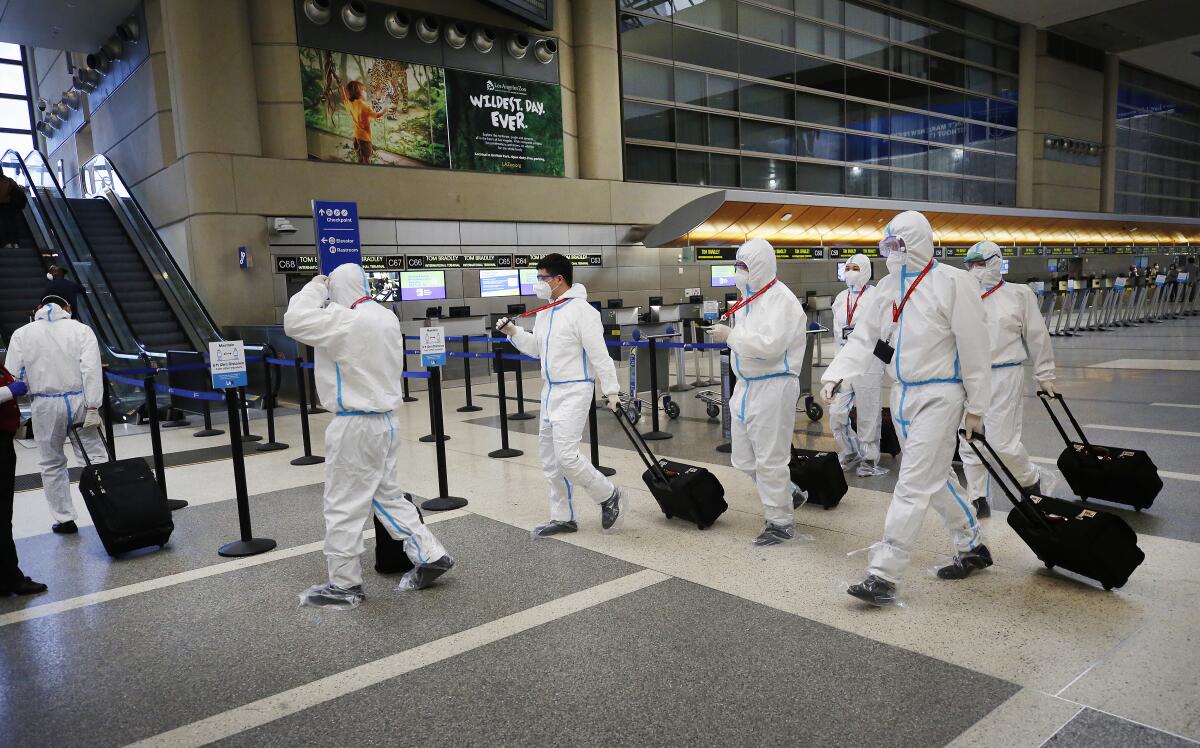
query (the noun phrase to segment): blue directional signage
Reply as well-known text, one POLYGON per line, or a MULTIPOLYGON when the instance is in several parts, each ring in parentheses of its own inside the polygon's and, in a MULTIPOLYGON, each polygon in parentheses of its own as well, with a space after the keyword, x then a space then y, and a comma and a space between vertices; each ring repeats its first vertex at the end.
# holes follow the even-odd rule
POLYGON ((314 201, 312 205, 315 230, 317 255, 321 274, 328 275, 334 268, 347 263, 362 264, 360 234, 356 202, 314 201))

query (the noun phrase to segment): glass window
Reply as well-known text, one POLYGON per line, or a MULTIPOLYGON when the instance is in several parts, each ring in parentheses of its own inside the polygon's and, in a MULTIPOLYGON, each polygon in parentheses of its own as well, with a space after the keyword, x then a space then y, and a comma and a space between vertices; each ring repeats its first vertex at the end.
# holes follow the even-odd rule
POLYGON ((1018 82, 1016 78, 1004 76, 996 75, 994 83, 994 89, 995 94, 1012 101, 1016 101, 1018 97, 1018 82))
POLYGON ((751 37, 778 44, 793 46, 795 42, 795 25, 791 16, 787 16, 773 11, 742 3, 739 7, 739 35, 751 37))
POLYGON ((1015 206, 1015 202, 1016 188, 1014 183, 997 182, 995 186, 996 200, 995 204, 1003 206, 1015 206))
POLYGON ((893 172, 892 177, 892 198, 899 199, 922 200, 927 199, 927 176, 920 174, 914 174, 899 172, 893 172))
POLYGON ((988 121, 989 99, 975 96, 968 96, 966 106, 967 112, 966 116, 970 118, 985 122, 988 121))
POLYGON ((964 39, 964 56, 968 61, 988 66, 994 66, 995 59, 994 46, 981 40, 968 37, 964 39))
POLYGON ((931 56, 929 60, 929 79, 934 82, 957 87, 965 87, 965 66, 960 62, 948 60, 938 57, 931 56))
POLYGON ((12 43, 0 43, 0 59, 21 61, 22 59, 21 49, 20 45, 12 43))
POLYGON ((969 176, 987 177, 990 178, 995 176, 995 162, 996 158, 994 154, 975 151, 965 151, 963 159, 963 173, 969 176))
POLYGON ((852 101, 846 101, 846 128, 881 134, 888 134, 890 122, 889 111, 884 107, 852 101))
POLYGON ((626 95, 670 101, 674 99, 674 88, 672 80, 672 67, 632 59, 622 59, 622 86, 626 95))
POLYGON ((794 162, 789 161, 743 157, 741 161, 741 185, 743 188, 795 191, 794 162))
POLYGON ((962 203, 963 197, 962 180, 953 178, 937 177, 930 176, 928 180, 928 199, 932 201, 962 203))
POLYGON ((989 123, 1015 128, 1017 127, 1017 108, 1014 102, 995 100, 989 101, 989 123))
POLYGON ((802 86, 837 93, 844 93, 845 88, 844 75, 845 65, 797 54, 795 83, 802 86))
POLYGON ((891 141, 891 163, 892 167, 920 170, 926 170, 928 166, 927 154, 929 146, 922 144, 899 141, 891 141))
POLYGON ((16 151, 23 157, 34 149, 33 135, 28 134, 4 133, 0 132, 0 155, 10 149, 16 151))
POLYGON ((24 96, 26 92, 23 69, 22 65, 0 64, 0 93, 6 93, 24 96))
POLYGON ((903 78, 894 77, 890 82, 890 99, 892 104, 921 109, 929 109, 929 85, 903 78))
POLYGON ((736 40, 728 37, 678 26, 674 30, 675 61, 736 72, 738 68, 738 44, 736 40))
POLYGON ((842 31, 818 24, 798 19, 795 22, 795 46, 802 50, 839 58, 843 56, 842 38, 842 31))
POLYGON ((929 39, 929 48, 934 51, 960 58, 964 56, 964 37, 957 31, 941 28, 934 28, 929 39))
POLYGON ((927 26, 919 22, 904 16, 894 16, 891 21, 890 28, 890 38, 896 41, 922 47, 928 46, 928 38, 931 32, 927 26))
POLYGON ((966 124, 966 144, 973 147, 994 150, 994 145, 989 136, 989 132, 988 128, 982 125, 972 124, 966 124))
POLYGON ((930 171, 955 174, 962 173, 963 162, 965 151, 961 148, 941 148, 930 146, 929 151, 929 164, 928 168, 930 171))
POLYGON ((737 79, 680 68, 675 68, 676 100, 682 103, 736 111, 738 83, 737 79))
POLYGON ((928 139, 933 142, 954 145, 962 145, 965 137, 965 123, 955 120, 947 120, 935 117, 928 117, 928 139))
POLYGON ((889 153, 889 143, 886 139, 857 135, 846 135, 846 141, 847 161, 864 163, 882 166, 888 165, 889 153))
POLYGON ((764 3, 778 7, 788 11, 794 11, 794 4, 793 0, 762 0, 764 3))
POLYGON ((838 23, 843 21, 843 0, 795 0, 795 8, 796 12, 816 18, 820 18, 838 23))
POLYGON ((1001 155, 997 155, 995 162, 996 170, 995 174, 998 179, 1015 180, 1016 172, 1016 159, 1008 156, 1001 155))
POLYGON ((850 62, 886 70, 889 69, 889 51, 890 47, 888 43, 850 33, 845 33, 845 59, 850 62))
POLYGON ((27 98, 19 99, 0 99, 0 127, 14 129, 31 130, 29 107, 27 98))
POLYGON ((928 78, 928 60, 925 54, 901 47, 893 47, 891 53, 892 71, 901 74, 923 79, 928 78))
POLYGON ((797 92, 796 99, 796 119, 809 123, 836 126, 844 126, 844 100, 801 92, 797 92))
POLYGON ((850 67, 846 67, 846 94, 882 102, 887 102, 889 98, 889 77, 883 74, 850 67))
POLYGON ((795 57, 793 53, 765 46, 743 42, 740 46, 741 61, 740 70, 741 74, 788 83, 793 82, 795 71, 795 57))
POLYGON ((648 55, 666 59, 672 59, 672 23, 628 14, 622 14, 620 18, 622 51, 648 55))
POLYGON ((893 110, 891 114, 891 134, 901 137, 923 140, 927 138, 927 119, 925 115, 906 111, 893 110))
POLYGON ((853 2, 846 2, 845 7, 845 26, 882 37, 887 37, 889 32, 889 19, 886 13, 876 9, 853 2))
POLYGON ((843 194, 843 167, 800 162, 796 164, 796 181, 799 190, 803 192, 837 194, 843 194))
POLYGON ((844 137, 843 133, 800 127, 797 131, 797 155, 805 157, 839 161, 844 160, 844 137))
POLYGON ((930 110, 941 114, 961 117, 966 116, 966 99, 962 93, 957 92, 935 86, 930 86, 930 110))
POLYGON ((635 181, 674 182, 674 154, 673 150, 633 145, 627 145, 625 152, 625 173, 627 179, 635 181))
POLYGON ((619 5, 621 9, 636 11, 642 13, 667 17, 671 16, 674 12, 670 0, 619 0, 619 5))
POLYGON ((891 173, 886 171, 866 168, 859 166, 852 166, 846 172, 846 194, 873 197, 890 197, 891 173))
POLYGON ((1014 73, 1018 72, 1019 68, 1018 57, 1018 53, 1014 50, 1007 48, 997 47, 994 49, 995 57, 994 67, 1014 73))
POLYGON ((990 94, 994 93, 996 85, 994 75, 989 71, 967 65, 966 70, 966 88, 972 91, 984 94, 990 94))
POLYGON ((743 81, 739 94, 740 110, 743 112, 786 119, 792 119, 794 115, 794 99, 793 90, 774 86, 743 81))
POLYGON ((673 109, 666 107, 630 101, 626 101, 624 107, 624 133, 625 137, 674 142, 673 109))
POLYGON ((721 154, 709 154, 709 174, 712 185, 719 186, 735 187, 739 185, 739 160, 737 156, 721 154))
POLYGON ((680 149, 676 152, 677 168, 677 179, 679 183, 686 184, 705 185, 710 184, 710 179, 708 167, 708 153, 680 149))
POLYGON ((736 32, 738 27, 738 16, 736 0, 703 0, 699 2, 674 2, 675 10, 674 17, 676 21, 700 26, 704 26, 728 32, 736 32))
POLYGON ((759 151, 784 155, 796 155, 796 135, 794 126, 744 119, 740 122, 741 146, 743 150, 759 151))
POLYGON ((739 147, 738 122, 737 118, 680 109, 676 114, 676 127, 678 142, 690 144, 735 149, 739 147))

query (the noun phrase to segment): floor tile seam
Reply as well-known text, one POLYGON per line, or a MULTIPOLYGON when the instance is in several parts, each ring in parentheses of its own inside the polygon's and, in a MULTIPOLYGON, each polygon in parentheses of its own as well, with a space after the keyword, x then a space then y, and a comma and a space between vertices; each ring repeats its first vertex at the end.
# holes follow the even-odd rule
MULTIPOLYGON (((1071 716, 1049 734, 1038 746, 1038 748, 1043 748, 1082 713, 1085 707, 1075 704, 1077 708, 1071 716)), ((1053 698, 1059 698, 1048 694, 1044 694, 1053 698)), ((1038 693, 1046 693, 1040 691, 1038 693)))
POLYGON ((411 648, 310 682, 158 734, 131 744, 137 748, 201 746, 236 735, 342 697, 409 674, 429 666, 460 656, 613 601, 674 578, 670 575, 641 567, 636 571, 411 648))
MULTIPOLYGON (((180 572, 176 572, 130 584, 25 608, 0 615, 0 628, 125 598, 263 565, 323 550, 324 539, 311 542, 277 549, 251 557, 236 559, 180 572)), ((425 519, 426 525, 478 515, 463 509, 435 514, 431 514, 425 519)), ((363 533, 364 540, 375 538, 375 529, 366 528, 363 533)))
POLYGON ((1156 726, 1088 704, 1061 696, 1046 693, 1046 695, 1064 702, 1080 707, 1079 712, 1054 734, 1060 731, 1081 712, 1086 708, 1100 713, 1141 727, 1160 732, 1180 740, 1200 746, 1200 740, 1182 735, 1165 728, 1156 726))
POLYGON ((1096 656, 1094 660, 1082 671, 1074 677, 1065 685, 1052 695, 1059 697, 1089 673, 1109 659, 1134 636, 1146 629, 1149 624, 1149 620, 1144 620, 1140 625, 1121 638, 1110 647, 1096 656))

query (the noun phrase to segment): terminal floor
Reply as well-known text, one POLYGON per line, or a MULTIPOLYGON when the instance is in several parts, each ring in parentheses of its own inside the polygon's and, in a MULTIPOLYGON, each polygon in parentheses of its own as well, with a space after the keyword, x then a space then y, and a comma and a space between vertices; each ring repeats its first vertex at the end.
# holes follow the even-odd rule
MULTIPOLYGON (((536 457, 536 421, 512 422, 511 444, 525 455, 500 461, 485 456, 499 445, 493 384, 475 388, 482 413, 457 413, 463 390, 446 391, 450 491, 471 500, 468 508, 428 518, 459 564, 434 589, 404 594, 370 569, 368 543, 367 603, 352 613, 297 608, 297 593, 322 579, 321 466, 292 467, 301 437, 296 414, 279 417, 279 438, 293 449, 246 456, 255 533, 280 543, 272 553, 238 560, 219 558, 215 548, 239 535, 230 463, 211 450, 224 438, 195 439, 189 428, 164 431, 169 491, 193 504, 175 515, 176 531, 167 549, 113 562, 104 554, 81 505, 81 534, 55 537, 40 487, 18 492, 14 521, 23 568, 52 587, 46 596, 0 599, 0 711, 5 745, 450 745, 737 745, 1174 746, 1200 741, 1200 511, 1196 509, 1200 394, 1192 364, 1200 359, 1200 324, 1183 320, 1055 340, 1061 388, 1097 443, 1146 448, 1164 473, 1165 488, 1153 508, 1141 514, 1114 508, 1134 525, 1148 558, 1124 588, 1111 592, 1045 570, 1005 524, 1005 504, 984 523, 997 566, 962 582, 940 582, 928 572, 949 550, 937 519, 929 517, 902 592, 906 608, 866 609, 844 594, 844 584, 862 574, 862 549, 878 539, 894 475, 850 481, 851 491, 835 511, 801 508, 796 519, 809 540, 766 550, 750 546, 762 516, 749 482, 715 448, 721 431, 690 392, 676 394, 685 414, 663 426, 676 437, 653 444, 662 455, 706 465, 725 483, 731 510, 708 532, 664 519, 641 482, 642 467, 607 414, 600 413, 601 456, 630 500, 631 514, 620 533, 602 534, 596 510, 581 506, 581 532, 555 540, 531 540, 527 530, 545 519, 545 489, 536 457)), ((418 497, 438 494, 433 446, 416 440, 430 429, 425 395, 400 412, 403 478, 418 497)), ((1027 446, 1050 467, 1062 446, 1029 385, 1025 405, 1027 446)), ((151 452, 144 430, 131 429, 116 441, 122 458, 151 452)), ((799 417, 797 430, 811 446, 833 447, 827 426, 799 417)), ((36 451, 19 442, 19 474, 36 474, 36 451)), ((314 416, 314 450, 321 453, 327 415, 314 416)), ((530 379, 526 396, 535 401, 539 385, 530 379)))

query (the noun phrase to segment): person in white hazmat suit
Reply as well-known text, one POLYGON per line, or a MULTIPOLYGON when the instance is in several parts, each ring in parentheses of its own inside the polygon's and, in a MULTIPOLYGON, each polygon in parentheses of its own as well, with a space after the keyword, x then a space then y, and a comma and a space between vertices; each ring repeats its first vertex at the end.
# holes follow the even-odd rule
POLYGON ((789 471, 792 434, 795 424, 795 407, 800 394, 799 374, 804 360, 806 341, 806 314, 793 292, 778 279, 775 249, 765 240, 753 238, 740 246, 735 256, 735 279, 741 299, 725 315, 733 317, 734 327, 718 324, 706 329, 714 341, 727 344, 732 353, 732 366, 738 380, 731 394, 732 466, 746 473, 754 482, 764 508, 765 526, 752 543, 760 546, 775 545, 795 538, 792 482, 789 471))
POLYGON ((580 491, 600 506, 602 530, 612 530, 622 518, 621 492, 581 454, 579 446, 593 404, 596 382, 612 411, 620 408, 619 387, 615 367, 605 344, 599 312, 587 302, 587 289, 581 284, 573 282, 573 270, 568 258, 553 252, 537 262, 536 295, 549 303, 527 314, 535 317, 533 333, 527 331, 505 316, 495 326, 523 354, 540 359, 543 382, 540 410, 539 455, 550 492, 550 520, 532 530, 536 538, 578 531, 575 496, 580 491))
POLYGON ((52 531, 61 535, 78 532, 64 447, 72 427, 82 426, 72 444, 77 460, 84 461, 80 443, 92 463, 107 462, 107 453, 98 429, 101 424, 99 409, 103 400, 102 365, 97 339, 91 328, 71 318, 71 307, 62 297, 48 296, 42 300, 31 322, 14 331, 7 347, 6 366, 12 375, 26 384, 33 399, 31 415, 43 487, 53 520, 52 531))
MULTIPOLYGON (((1043 472, 1033 464, 1022 443, 1024 363, 1031 360, 1034 378, 1040 389, 1054 396, 1055 364, 1051 340, 1035 294, 1027 285, 1006 282, 1002 276, 1002 257, 1000 247, 991 241, 982 241, 972 246, 965 258, 966 270, 978 281, 989 333, 991 349, 991 400, 983 421, 983 431, 992 447, 1024 488, 1034 493, 1052 489, 1047 485, 1053 474, 1043 472)), ((959 450, 969 490, 979 518, 990 516, 990 476, 973 450, 964 443, 959 450)))
POLYGON ((372 510, 393 539, 404 543, 405 552, 415 566, 402 577, 400 589, 423 589, 453 566, 453 558, 423 523, 415 506, 405 496, 398 477, 399 441, 393 411, 402 401, 403 342, 399 322, 392 312, 372 301, 365 271, 358 264, 342 264, 327 276, 316 276, 291 298, 283 323, 286 335, 315 349, 315 381, 321 404, 334 415, 325 432, 326 451, 324 505, 328 583, 311 587, 300 596, 303 605, 340 609, 354 608, 364 600, 360 557, 364 551, 363 528, 372 510))
MULTIPOLYGON (((880 453, 882 379, 884 375, 882 362, 876 359, 869 363, 867 373, 843 380, 830 407, 830 423, 832 432, 839 446, 839 461, 844 470, 856 466, 856 473, 860 478, 885 474, 888 470, 877 466, 880 453), (857 430, 851 427, 850 410, 857 407, 857 430)), ((845 264, 844 277, 847 287, 832 301, 835 348, 840 351, 852 333, 860 311, 870 305, 866 302, 876 291, 870 284, 872 270, 869 258, 862 254, 856 254, 845 264)))
POLYGON ((965 421, 969 433, 977 432, 990 401, 991 356, 978 285, 966 272, 933 260, 932 228, 921 212, 905 211, 887 225, 880 253, 887 258, 889 275, 880 281, 866 308, 859 311, 854 331, 822 377, 822 396, 830 402, 837 382, 864 374, 880 359, 894 382, 891 391, 891 410, 903 452, 898 478, 886 517, 882 541, 870 547, 867 577, 847 589, 849 594, 877 606, 896 603, 896 587, 908 564, 928 507, 932 504, 950 534, 956 556, 953 562, 937 571, 940 578, 959 579, 993 564, 977 518, 951 467, 958 426, 965 421))

